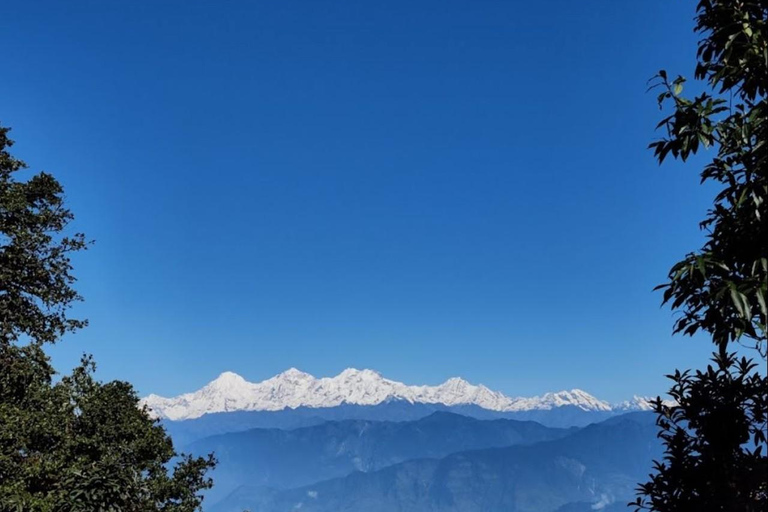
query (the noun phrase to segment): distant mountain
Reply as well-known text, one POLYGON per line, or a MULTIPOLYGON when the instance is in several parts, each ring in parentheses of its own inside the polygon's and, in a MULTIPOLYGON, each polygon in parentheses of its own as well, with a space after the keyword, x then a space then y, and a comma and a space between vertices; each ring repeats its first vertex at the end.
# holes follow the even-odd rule
POLYGON ((206 509, 210 512, 232 512, 248 508, 262 512, 297 510, 304 512, 335 512, 343 510, 364 510, 368 512, 479 512, 503 510, 510 512, 585 512, 589 510, 616 510, 634 496, 634 488, 650 471, 652 459, 660 457, 661 449, 652 413, 634 413, 592 425, 559 439, 532 444, 455 453, 440 459, 415 459, 368 473, 360 472, 289 490, 276 490, 254 485, 241 487, 220 503, 206 509))
MULTIPOLYGON (((611 413, 615 410, 610 404, 580 390, 563 391, 530 398, 512 398, 482 385, 474 385, 459 378, 453 378, 437 386, 411 386, 384 378, 375 371, 348 369, 333 378, 317 378, 295 369, 291 369, 260 383, 250 383, 235 373, 226 372, 198 391, 171 398, 150 395, 141 401, 158 417, 171 420, 193 419, 212 413, 239 411, 276 411, 303 407, 314 408, 328 408, 346 405, 372 406, 394 401, 401 401, 414 404, 439 405, 450 407, 475 406, 486 410, 506 413, 551 410, 563 407, 572 407, 583 411, 611 413)), ((635 406, 642 410, 648 402, 636 397, 635 402, 625 402, 618 407, 619 411, 630 410, 635 406)))
POLYGON ((435 412, 449 412, 483 420, 510 419, 521 421, 535 421, 549 427, 558 428, 581 427, 611 417, 618 413, 611 411, 588 411, 572 406, 563 406, 552 409, 512 412, 501 412, 488 410, 474 405, 456 406, 451 407, 440 404, 424 404, 412 403, 401 400, 394 400, 371 406, 345 404, 334 407, 321 408, 301 407, 276 411, 239 411, 207 414, 197 418, 178 421, 163 419, 162 423, 173 439, 177 448, 185 449, 189 444, 206 437, 256 428, 276 428, 287 430, 315 425, 328 421, 360 420, 371 421, 414 421, 425 417, 435 412))
POLYGON ((417 421, 403 422, 385 422, 352 420, 333 422, 288 431, 276 429, 255 429, 205 438, 187 446, 187 451, 198 456, 215 452, 219 463, 212 475, 216 485, 206 496, 209 501, 222 497, 243 484, 281 488, 296 487, 335 477, 344 476, 356 471, 371 472, 409 459, 429 457, 439 458, 455 452, 473 449, 527 444, 560 438, 570 433, 570 430, 547 428, 537 423, 508 420, 483 421, 451 413, 437 412, 417 421))

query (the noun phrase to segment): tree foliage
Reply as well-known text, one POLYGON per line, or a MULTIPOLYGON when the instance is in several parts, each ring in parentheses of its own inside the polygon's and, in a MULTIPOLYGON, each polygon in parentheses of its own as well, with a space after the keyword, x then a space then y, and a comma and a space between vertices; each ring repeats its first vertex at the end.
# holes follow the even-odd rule
POLYGON ((58 181, 49 174, 41 172, 24 181, 15 180, 16 175, 27 167, 24 162, 14 157, 8 152, 13 143, 8 137, 9 128, 0 127, 0 319, 0 344, 7 344, 22 338, 37 343, 52 343, 65 333, 85 326, 85 321, 68 318, 67 311, 80 297, 72 287, 74 280, 69 254, 86 248, 85 236, 79 232, 69 237, 61 235, 74 216, 64 205, 63 190, 58 181))
POLYGON ((706 370, 693 373, 677 371, 669 377, 675 382, 669 394, 677 405, 667 406, 658 398, 654 406, 660 414, 657 422, 666 451, 664 460, 655 462, 655 472, 648 483, 640 485, 639 492, 642 496, 634 504, 637 508, 658 511, 763 511, 768 505, 768 460, 765 453, 768 410, 767 380, 756 371, 756 362, 743 358, 738 360, 734 354, 722 356, 717 354, 706 370))
POLYGON ((768 313, 768 202, 768 134, 766 92, 768 85, 768 1, 703 0, 699 3, 696 29, 703 37, 699 45, 695 78, 709 84, 709 90, 690 100, 682 95, 685 79, 680 76, 671 81, 663 70, 656 77, 654 86, 662 89, 658 97, 660 108, 671 102, 672 112, 657 125, 665 129, 667 136, 651 144, 660 163, 669 155, 684 160, 704 147, 715 147, 718 153, 701 171, 701 182, 715 182, 720 188, 713 206, 699 226, 707 232, 707 241, 701 249, 688 255, 670 270, 668 283, 660 286, 664 291, 664 302, 681 313, 674 330, 690 335, 702 330, 710 334, 714 343, 723 349, 732 341, 750 341, 764 354, 768 313))
POLYGON ((53 370, 40 346, 28 345, 23 347, 6 347, 0 354, 3 371, 0 380, 0 510, 7 511, 151 511, 183 512, 196 510, 201 502, 197 492, 210 486, 210 481, 204 477, 206 469, 212 465, 212 458, 180 458, 171 472, 166 469, 176 454, 169 437, 138 405, 138 398, 129 383, 116 381, 102 384, 93 379, 94 364, 90 358, 84 358, 80 366, 56 383, 52 384, 53 370))
POLYGON ((684 77, 670 79, 664 70, 654 77, 660 107, 672 106, 672 112, 658 124, 667 135, 650 145, 660 163, 669 155, 684 161, 705 147, 717 152, 701 171, 701 180, 719 186, 713 205, 699 226, 706 231, 705 245, 672 267, 663 288, 663 301, 680 314, 673 331, 691 335, 701 331, 708 334, 717 348, 711 365, 705 370, 671 374, 673 406, 665 405, 659 397, 655 404, 661 437, 666 448, 664 459, 657 462, 649 481, 639 486, 635 508, 662 512, 683 511, 755 511, 768 509, 768 465, 766 437, 768 406, 768 380, 765 375, 768 280, 768 135, 766 128, 768 73, 768 0, 702 0, 698 3, 695 29, 700 35, 695 78, 704 82, 707 91, 691 99, 683 96, 684 77), (746 357, 738 358, 730 348, 734 342, 757 350, 757 362, 746 357))
POLYGON ((58 380, 44 348, 65 333, 83 327, 86 321, 68 318, 71 303, 81 299, 75 290, 69 254, 87 247, 83 234, 64 235, 73 214, 65 208, 62 187, 50 174, 39 173, 22 182, 15 178, 27 167, 9 154, 8 129, 0 127, 0 511, 36 512, 144 511, 189 512, 199 509, 202 499, 199 493, 212 485, 205 472, 214 465, 214 457, 198 458, 177 455, 165 430, 140 407, 137 395, 129 383, 117 381, 102 384, 93 378, 95 367, 91 357, 84 357, 81 365, 58 380))

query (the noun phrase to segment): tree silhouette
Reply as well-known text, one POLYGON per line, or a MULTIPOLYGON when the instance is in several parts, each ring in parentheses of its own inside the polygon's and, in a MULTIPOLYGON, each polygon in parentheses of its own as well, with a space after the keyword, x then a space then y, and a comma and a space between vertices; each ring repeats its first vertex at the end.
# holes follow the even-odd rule
POLYGON ((708 333, 716 347, 712 364, 704 371, 673 373, 670 394, 676 404, 666 407, 659 397, 655 403, 661 437, 666 449, 664 459, 655 463, 655 471, 648 482, 639 486, 635 508, 659 511, 764 511, 768 505, 768 465, 766 455, 766 428, 768 400, 768 381, 765 376, 768 275, 768 138, 766 126, 768 75, 768 0, 701 0, 697 5, 695 30, 700 36, 695 77, 704 83, 707 91, 691 99, 682 96, 685 78, 670 79, 664 70, 654 77, 652 88, 659 88, 658 102, 661 109, 671 105, 672 112, 659 123, 667 136, 650 144, 660 164, 669 154, 684 161, 705 147, 717 153, 703 168, 700 180, 719 186, 713 205, 699 226, 706 232, 705 244, 671 268, 668 282, 658 287, 663 290, 663 301, 680 314, 673 331, 691 335, 699 331, 708 333), (755 350, 757 360, 737 356, 732 344, 755 350))

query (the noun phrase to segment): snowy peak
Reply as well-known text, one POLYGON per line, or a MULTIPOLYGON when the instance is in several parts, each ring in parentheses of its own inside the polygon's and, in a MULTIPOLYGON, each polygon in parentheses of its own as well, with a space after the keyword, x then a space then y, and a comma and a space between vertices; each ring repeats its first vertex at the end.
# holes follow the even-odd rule
POLYGON ((294 381, 298 381, 311 380, 315 377, 305 372, 303 372, 293 367, 289 369, 274 377, 274 379, 278 379, 294 381))
POLYGON ((649 397, 643 397, 635 395, 631 400, 624 401, 617 403, 613 406, 615 410, 624 411, 648 411, 652 410, 652 403, 653 398, 649 397))
POLYGON ((451 390, 456 391, 465 390, 473 385, 463 379, 458 377, 454 377, 447 380, 447 381, 440 385, 440 387, 447 390, 451 390))
POLYGON ((226 371, 222 373, 214 380, 209 383, 206 387, 212 389, 227 390, 240 387, 247 386, 248 382, 241 376, 233 372, 226 371))
POLYGON ((360 370, 353 368, 347 368, 339 374, 336 378, 349 382, 369 382, 382 381, 384 380, 378 372, 368 369, 360 370))
POLYGON ((344 404, 374 405, 393 400, 403 400, 411 403, 438 404, 449 406, 472 405, 499 412, 546 410, 564 406, 572 406, 587 411, 610 411, 612 406, 580 390, 563 391, 530 398, 512 398, 481 385, 475 385, 456 376, 437 386, 411 386, 384 378, 378 372, 368 369, 347 368, 335 377, 318 378, 294 368, 290 369, 260 383, 250 383, 234 372, 225 372, 200 390, 172 398, 150 395, 142 401, 156 416, 176 420, 195 418, 208 413, 244 410, 271 411, 301 407, 332 407, 344 404))
POLYGON ((585 411, 606 411, 649 410, 648 400, 637 397, 632 401, 612 406, 581 390, 576 389, 527 398, 512 398, 482 385, 476 385, 456 376, 437 386, 411 386, 384 378, 378 372, 368 369, 349 368, 334 377, 317 378, 293 367, 273 377, 258 383, 249 382, 234 372, 224 372, 200 390, 171 398, 167 398, 152 394, 142 400, 142 405, 149 407, 155 416, 175 420, 191 419, 210 413, 234 411, 271 411, 301 407, 335 407, 343 404, 374 405, 394 400, 425 404, 439 404, 448 406, 473 405, 494 411, 504 412, 546 410, 567 406, 576 407, 585 411))
POLYGON ((598 399, 583 390, 575 389, 568 391, 563 391, 555 393, 548 393, 541 397, 541 403, 549 409, 568 405, 575 406, 584 410, 611 411, 611 406, 606 402, 598 399))
MULTIPOLYGON (((653 402, 657 399, 654 397, 647 397, 635 395, 631 400, 619 402, 613 405, 613 410, 619 412, 642 411, 650 411, 654 410, 653 402)), ((676 401, 666 399, 661 402, 668 407, 676 405, 676 401)))

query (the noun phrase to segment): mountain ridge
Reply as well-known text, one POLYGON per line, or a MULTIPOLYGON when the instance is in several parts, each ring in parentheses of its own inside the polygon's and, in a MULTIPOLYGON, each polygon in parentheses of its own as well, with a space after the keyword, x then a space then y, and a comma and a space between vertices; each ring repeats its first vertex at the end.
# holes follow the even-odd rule
POLYGON ((456 376, 436 386, 406 384, 384 378, 375 370, 348 368, 335 376, 318 378, 293 367, 262 382, 250 382, 234 372, 225 372, 199 390, 169 398, 151 394, 141 400, 141 405, 148 407, 153 416, 174 421, 198 418, 206 414, 239 411, 276 411, 301 407, 325 408, 343 405, 376 405, 392 401, 403 401, 416 404, 438 404, 448 406, 476 406, 490 411, 503 412, 517 412, 549 410, 568 405, 585 411, 606 412, 619 412, 650 409, 649 398, 635 396, 632 400, 613 405, 579 389, 555 392, 533 397, 511 397, 480 384, 476 385, 456 376))

